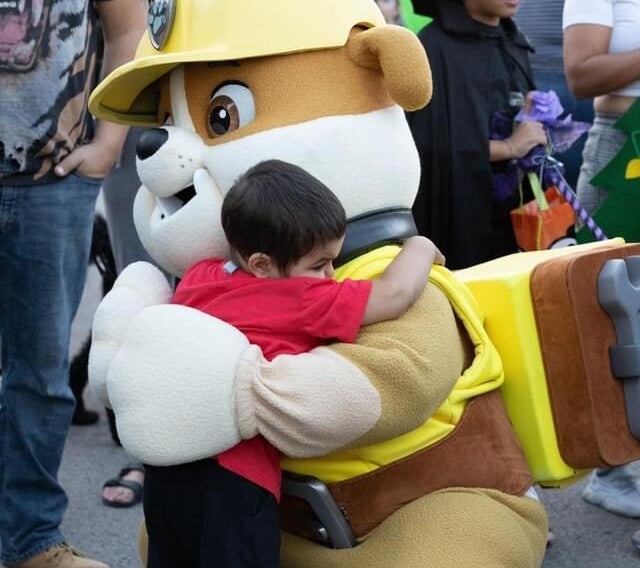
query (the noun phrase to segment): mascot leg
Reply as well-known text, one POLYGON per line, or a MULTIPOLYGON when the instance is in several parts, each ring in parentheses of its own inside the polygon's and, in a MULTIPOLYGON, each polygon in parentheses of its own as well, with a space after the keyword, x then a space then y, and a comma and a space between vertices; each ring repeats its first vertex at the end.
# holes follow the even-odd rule
MULTIPOLYGON (((371 532, 367 539, 355 548, 347 550, 333 550, 283 532, 282 557, 282 568, 387 568, 392 565, 401 568, 424 568, 430 566, 441 568, 539 568, 544 558, 548 525, 545 511, 541 503, 526 497, 516 497, 491 490, 449 489, 433 493, 402 508, 371 532)), ((139 543, 141 560, 146 567, 147 556, 147 533, 143 522, 140 530, 139 543)))
POLYGON ((333 550, 287 534, 283 534, 282 568, 387 568, 392 565, 401 568, 422 568, 433 566, 440 568, 538 568, 542 563, 546 547, 547 519, 543 506, 535 500, 525 497, 516 497, 491 490, 449 489, 435 492, 400 509, 370 533, 366 540, 355 548, 346 550, 333 550))

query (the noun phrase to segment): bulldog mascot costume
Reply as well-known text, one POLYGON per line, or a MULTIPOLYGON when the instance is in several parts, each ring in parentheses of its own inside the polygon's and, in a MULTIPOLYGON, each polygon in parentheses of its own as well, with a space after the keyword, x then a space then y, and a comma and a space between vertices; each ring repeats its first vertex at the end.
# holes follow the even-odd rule
MULTIPOLYGON (((362 328, 356 344, 330 344, 301 355, 276 357, 271 363, 235 328, 202 312, 169 303, 172 292, 160 272, 147 263, 136 263, 125 270, 96 312, 90 366, 91 383, 115 411, 122 444, 135 458, 158 466, 201 460, 260 433, 285 454, 282 566, 292 568, 420 568, 473 567, 536 568, 542 563, 547 529, 546 513, 530 488, 536 480, 568 478, 605 460, 554 466, 540 447, 558 448, 548 407, 532 417, 529 408, 549 398, 546 388, 518 403, 502 387, 508 362, 524 360, 505 340, 507 359, 487 333, 495 299, 482 291, 514 278, 519 281, 548 256, 532 254, 521 267, 515 260, 466 274, 467 284, 443 267, 434 267, 422 298, 400 319, 362 328), (547 425, 552 430, 543 441, 527 439, 523 453, 520 438, 547 425), (502 399, 515 407, 510 419, 502 399), (523 414, 521 431, 511 426, 523 414)), ((335 277, 376 278, 395 256, 403 239, 415 232, 410 210, 420 180, 419 161, 403 112, 428 104, 432 85, 427 57, 415 36, 404 28, 387 25, 373 0, 154 0, 150 5, 148 34, 142 39, 135 60, 113 72, 93 93, 90 105, 96 117, 121 123, 152 126, 137 147, 137 166, 142 185, 133 208, 136 225, 145 247, 163 268, 178 276, 199 259, 229 254, 219 219, 222 197, 241 173, 262 160, 275 158, 298 164, 326 183, 342 201, 350 223, 335 277)), ((546 381, 536 326, 523 330, 522 349, 538 349, 522 367, 546 381)), ((510 287, 498 298, 507 318, 534 308, 510 308, 510 287)), ((499 332, 502 319, 496 314, 494 328, 499 332)), ((599 249, 626 248, 619 242, 599 249)), ((516 385, 515 393, 532 391, 516 385)))

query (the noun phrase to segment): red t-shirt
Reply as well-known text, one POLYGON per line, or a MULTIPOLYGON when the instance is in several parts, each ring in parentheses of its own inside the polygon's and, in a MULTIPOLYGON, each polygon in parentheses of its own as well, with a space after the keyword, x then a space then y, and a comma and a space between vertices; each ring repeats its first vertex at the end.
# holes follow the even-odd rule
MULTIPOLYGON (((303 277, 275 279, 258 278, 240 269, 229 271, 227 262, 221 259, 207 259, 194 265, 185 273, 176 290, 173 303, 195 308, 227 322, 246 334, 249 340, 260 347, 268 361, 281 354, 294 354, 306 352, 317 346, 331 341, 354 342, 360 329, 372 285, 372 281, 347 279, 340 283, 330 279, 303 277)), ((281 474, 279 464, 279 452, 261 436, 243 442, 217 456, 220 465, 269 490, 279 499, 280 495, 281 474)))

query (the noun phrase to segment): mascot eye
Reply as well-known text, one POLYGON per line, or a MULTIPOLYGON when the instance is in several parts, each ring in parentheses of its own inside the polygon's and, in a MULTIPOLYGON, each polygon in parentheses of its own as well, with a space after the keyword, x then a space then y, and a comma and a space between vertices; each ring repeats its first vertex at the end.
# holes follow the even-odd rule
POLYGON ((227 84, 213 92, 207 111, 207 132, 212 138, 219 137, 243 127, 252 122, 255 117, 255 104, 252 93, 246 86, 239 84, 227 84))

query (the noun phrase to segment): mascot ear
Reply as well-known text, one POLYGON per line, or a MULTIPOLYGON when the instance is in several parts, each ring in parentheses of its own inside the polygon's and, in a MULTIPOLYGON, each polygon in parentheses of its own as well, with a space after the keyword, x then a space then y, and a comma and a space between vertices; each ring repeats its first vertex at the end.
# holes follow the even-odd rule
POLYGON ((346 47, 348 55, 356 65, 381 71, 388 91, 393 100, 407 111, 417 110, 427 105, 432 97, 432 80, 430 66, 424 48, 416 36, 409 30, 399 26, 388 25, 372 28, 351 35, 346 47))

